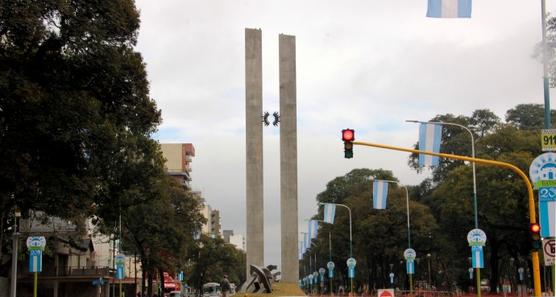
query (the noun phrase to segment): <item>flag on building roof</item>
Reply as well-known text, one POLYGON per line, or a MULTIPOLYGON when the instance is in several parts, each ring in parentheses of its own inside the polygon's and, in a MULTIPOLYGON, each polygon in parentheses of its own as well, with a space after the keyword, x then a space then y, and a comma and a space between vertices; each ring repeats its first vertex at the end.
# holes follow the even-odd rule
POLYGON ((438 18, 470 18, 472 5, 471 0, 428 0, 428 4, 427 17, 438 18))

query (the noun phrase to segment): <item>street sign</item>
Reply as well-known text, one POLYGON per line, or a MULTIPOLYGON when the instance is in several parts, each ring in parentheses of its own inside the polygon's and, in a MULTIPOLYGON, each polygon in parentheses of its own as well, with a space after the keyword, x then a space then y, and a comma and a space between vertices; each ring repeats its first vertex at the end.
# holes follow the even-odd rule
POLYGON ((335 266, 334 262, 330 261, 327 264, 328 272, 328 276, 331 280, 334 276, 334 270, 335 266))
POLYGON ((525 271, 523 267, 520 267, 518 268, 519 280, 522 281, 524 280, 524 271, 525 271))
POLYGON ((532 182, 535 188, 544 187, 556 186, 556 153, 548 152, 549 153, 544 153, 536 157, 533 161, 530 166, 529 175, 532 182))
POLYGON ((474 269, 472 268, 470 268, 468 269, 469 277, 470 280, 473 279, 473 273, 474 269))
POLYGON ((125 263, 125 255, 121 254, 119 254, 115 256, 115 264, 118 268, 118 266, 122 266, 123 267, 125 263))
POLYGON ((184 272, 182 271, 180 271, 178 275, 178 280, 179 282, 183 282, 184 280, 184 272))
POLYGON ((29 272, 41 272, 42 270, 42 251, 37 249, 32 249, 34 250, 30 250, 29 259, 29 272))
POLYGON ((390 272, 389 275, 390 279, 390 283, 393 284, 394 282, 394 273, 390 272))
POLYGON ((472 256, 472 264, 473 268, 484 268, 484 259, 483 246, 471 246, 472 256))
POLYGON ((347 266, 350 267, 355 267, 356 265, 356 261, 355 259, 351 257, 352 258, 348 258, 346 262, 347 266))
POLYGON ((556 240, 554 239, 544 239, 542 242, 543 251, 544 255, 544 262, 545 266, 550 266, 554 265, 555 260, 556 248, 556 240))
POLYGON ((538 192, 539 194, 539 221, 541 229, 540 232, 541 237, 545 238, 548 237, 556 237, 556 224, 552 223, 556 221, 556 187, 540 187, 538 192))
POLYGON ((393 289, 379 289, 378 292, 378 297, 393 297, 395 296, 394 291, 393 289))
POLYGON ((39 250, 43 251, 45 246, 46 246, 46 240, 44 236, 29 236, 26 241, 26 243, 28 250, 39 250))
POLYGON ((404 258, 407 260, 415 260, 416 256, 416 253, 414 249, 410 248, 409 248, 404 251, 404 258))
POLYGON ((469 244, 469 246, 484 246, 487 240, 487 237, 484 231, 480 229, 474 229, 469 232, 467 236, 467 240, 469 244))
POLYGON ((556 129, 541 129, 541 141, 542 151, 556 151, 556 129))

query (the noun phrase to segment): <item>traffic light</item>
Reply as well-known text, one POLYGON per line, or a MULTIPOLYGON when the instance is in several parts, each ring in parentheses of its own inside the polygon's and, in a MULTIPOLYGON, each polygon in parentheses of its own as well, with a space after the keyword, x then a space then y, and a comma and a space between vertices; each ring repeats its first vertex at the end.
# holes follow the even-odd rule
POLYGON ((353 158, 353 142, 355 138, 354 137, 354 130, 352 129, 343 129, 342 132, 342 139, 344 142, 344 153, 345 158, 353 158))
POLYGON ((541 242, 540 229, 541 229, 539 224, 537 223, 531 223, 529 228, 530 234, 531 232, 532 244, 532 248, 536 250, 542 249, 541 248, 542 244, 541 242))

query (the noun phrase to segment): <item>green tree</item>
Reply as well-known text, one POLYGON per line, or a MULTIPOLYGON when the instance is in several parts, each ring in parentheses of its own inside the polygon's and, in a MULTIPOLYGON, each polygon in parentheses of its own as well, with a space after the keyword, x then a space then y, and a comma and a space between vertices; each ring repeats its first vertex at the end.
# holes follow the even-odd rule
MULTIPOLYGON (((513 108, 507 111, 506 116, 506 122, 514 125, 523 130, 529 130, 542 129, 544 126, 544 105, 540 104, 520 104, 513 108)), ((551 117, 553 120, 556 115, 556 111, 551 109, 551 117)))
POLYGON ((198 243, 192 246, 190 252, 192 264, 188 272, 189 278, 189 283, 193 285, 199 292, 202 292, 202 285, 208 282, 220 282, 224 274, 228 274, 230 282, 239 285, 245 281, 245 254, 241 251, 237 249, 231 244, 225 243, 223 239, 219 237, 212 238, 208 236, 202 235, 198 243))
POLYGON ((138 184, 152 185, 156 179, 151 176, 162 174, 162 158, 155 142, 149 138, 160 121, 160 113, 150 97, 145 67, 140 54, 134 50, 139 24, 139 15, 132 0, 102 1, 25 1, 4 1, 0 3, 0 210, 1 226, 6 226, 15 205, 19 206, 25 215, 29 209, 42 210, 48 214, 70 219, 77 216, 113 217, 112 210, 121 205, 131 205, 142 202, 130 194, 138 184), (127 197, 119 197, 125 188, 127 197))
MULTIPOLYGON (((396 273, 400 269, 399 262, 403 257, 403 252, 408 246, 406 199, 405 190, 392 183, 389 188, 388 205, 386 210, 378 210, 372 209, 372 179, 378 179, 397 180, 390 171, 383 170, 355 169, 344 176, 336 178, 328 183, 325 191, 317 196, 317 202, 329 202, 346 204, 351 208, 353 220, 353 232, 354 256, 357 260, 357 283, 361 286, 375 288, 387 286, 391 263, 396 266, 396 273)), ((340 282, 347 282, 347 269, 345 261, 349 256, 349 221, 348 212, 342 208, 337 208, 335 221, 333 225, 323 224, 314 245, 305 256, 300 269, 301 275, 307 275, 309 271, 324 267, 326 262, 331 258, 336 264, 336 273, 340 282), (309 268, 309 258, 310 254, 317 255, 316 265, 309 268), (329 255, 329 232, 331 237, 332 255, 329 255)), ((420 253, 425 253, 431 250, 430 234, 436 233, 438 226, 428 207, 416 201, 410 196, 410 211, 412 246, 420 253)), ((322 209, 314 219, 322 218, 322 209)))

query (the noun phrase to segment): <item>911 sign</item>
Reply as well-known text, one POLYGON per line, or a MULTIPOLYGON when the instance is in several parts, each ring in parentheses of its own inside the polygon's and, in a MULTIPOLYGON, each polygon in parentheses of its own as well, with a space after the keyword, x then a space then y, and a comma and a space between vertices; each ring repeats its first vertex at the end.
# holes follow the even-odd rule
POLYGON ((556 129, 542 129, 541 132, 541 141, 542 151, 556 151, 556 129))

